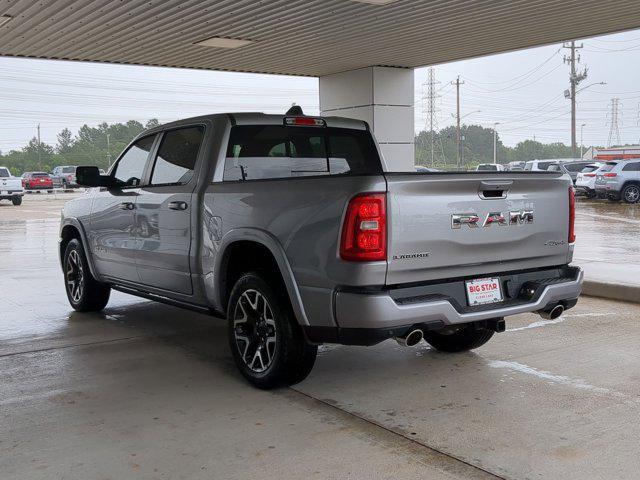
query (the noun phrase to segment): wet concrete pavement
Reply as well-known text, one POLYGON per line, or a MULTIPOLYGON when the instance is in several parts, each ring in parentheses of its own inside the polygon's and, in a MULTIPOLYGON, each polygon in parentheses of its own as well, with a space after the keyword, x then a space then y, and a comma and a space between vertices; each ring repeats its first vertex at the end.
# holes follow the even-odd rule
MULTIPOLYGON (((235 371, 226 345, 224 321, 116 293, 102 314, 76 314, 67 305, 55 252, 59 205, 35 199, 23 214, 0 207, 0 392, 0 475, 3 479, 174 478, 291 478, 568 479, 636 479, 639 465, 640 405, 640 306, 587 298, 558 320, 546 321, 529 314, 510 318, 505 332, 474 353, 441 355, 424 346, 407 350, 390 341, 371 348, 324 346, 310 378, 291 389, 263 393, 248 386, 235 371)), ((588 223, 579 215, 579 236, 588 223)))
POLYGON ((615 203, 604 200, 588 200, 579 198, 577 205, 576 226, 577 240, 574 255, 574 261, 585 269, 585 277, 589 280, 618 284, 627 284, 640 286, 640 204, 630 205, 622 203, 615 203))

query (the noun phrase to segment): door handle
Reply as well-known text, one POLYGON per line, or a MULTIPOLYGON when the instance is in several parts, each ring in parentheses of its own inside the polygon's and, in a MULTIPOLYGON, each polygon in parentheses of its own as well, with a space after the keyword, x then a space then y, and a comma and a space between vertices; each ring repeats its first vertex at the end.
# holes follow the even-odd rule
POLYGON ((122 204, 121 202, 120 208, 124 210, 132 210, 135 208, 135 204, 132 202, 123 202, 122 204))
POLYGON ((188 204, 186 202, 182 201, 171 201, 173 202, 169 202, 168 207, 169 209, 174 210, 184 211, 188 208, 188 204))

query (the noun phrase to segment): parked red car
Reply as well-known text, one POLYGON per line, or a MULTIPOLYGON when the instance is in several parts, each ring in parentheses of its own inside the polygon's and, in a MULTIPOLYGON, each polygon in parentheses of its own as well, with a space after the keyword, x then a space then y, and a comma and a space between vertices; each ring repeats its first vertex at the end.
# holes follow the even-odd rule
POLYGON ((54 187, 53 186, 53 181, 50 175, 44 172, 25 172, 22 177, 22 183, 25 190, 45 190, 52 191, 54 187))

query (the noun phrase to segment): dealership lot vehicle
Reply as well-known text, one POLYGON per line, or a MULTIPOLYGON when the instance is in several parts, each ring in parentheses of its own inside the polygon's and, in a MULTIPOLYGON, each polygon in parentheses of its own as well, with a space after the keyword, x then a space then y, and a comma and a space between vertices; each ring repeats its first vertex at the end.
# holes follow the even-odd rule
POLYGON ((4 167, 0 167, 0 200, 9 200, 16 206, 21 205, 24 193, 21 178, 12 176, 8 168, 4 167))
POLYGON ((46 190, 52 192, 54 187, 52 179, 50 175, 44 172, 25 172, 22 176, 22 184, 25 190, 31 191, 40 190, 46 190))
POLYGON ((575 185, 576 193, 582 193, 589 198, 593 198, 596 196, 595 185, 596 176, 598 171, 604 164, 604 162, 598 162, 589 164, 583 168, 583 170, 577 174, 575 185))
POLYGON ((475 170, 480 172, 481 171, 502 171, 507 170, 505 166, 501 164, 479 164, 476 168, 475 170))
POLYGON ((564 170, 569 174, 574 184, 576 184, 578 174, 586 167, 592 162, 585 161, 572 161, 570 162, 562 162, 561 165, 564 170))
POLYGON ((622 200, 627 203, 637 203, 640 199, 640 160, 622 160, 616 161, 608 162, 597 171, 595 185, 596 194, 614 201, 622 200))
POLYGON ((123 152, 107 176, 100 176, 96 167, 77 167, 78 183, 92 188, 87 195, 65 204, 60 239, 60 253, 69 303, 78 311, 100 311, 108 302, 111 288, 200 311, 226 314, 229 324, 229 341, 237 367, 250 382, 264 388, 301 381, 314 365, 318 343, 371 345, 392 337, 409 346, 424 339, 437 349, 448 352, 468 350, 486 343, 496 331, 503 331, 505 316, 534 311, 552 319, 574 306, 581 291, 582 269, 569 266, 573 253, 575 204, 569 176, 558 173, 506 172, 390 173, 365 122, 335 117, 313 118, 291 111, 287 115, 221 114, 179 121, 144 132, 123 152))
POLYGON ((61 188, 65 190, 70 189, 77 188, 78 186, 76 179, 76 166, 58 166, 53 169, 52 175, 51 175, 56 188, 61 188))

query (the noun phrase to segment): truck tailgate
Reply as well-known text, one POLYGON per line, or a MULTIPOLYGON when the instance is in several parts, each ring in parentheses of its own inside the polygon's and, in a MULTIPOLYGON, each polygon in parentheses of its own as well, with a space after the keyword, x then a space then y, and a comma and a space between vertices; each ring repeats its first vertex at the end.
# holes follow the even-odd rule
POLYGON ((453 173, 419 174, 387 173, 389 230, 388 251, 387 285, 392 285, 469 276, 566 264, 571 258, 568 240, 570 178, 561 174, 539 173, 520 173, 498 174, 490 173, 453 173))

